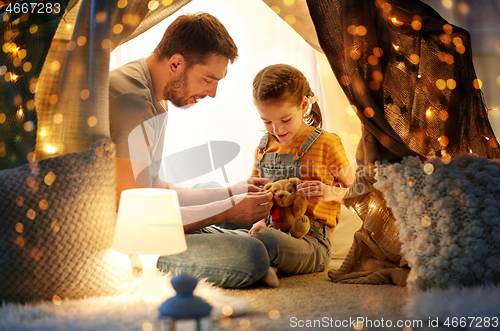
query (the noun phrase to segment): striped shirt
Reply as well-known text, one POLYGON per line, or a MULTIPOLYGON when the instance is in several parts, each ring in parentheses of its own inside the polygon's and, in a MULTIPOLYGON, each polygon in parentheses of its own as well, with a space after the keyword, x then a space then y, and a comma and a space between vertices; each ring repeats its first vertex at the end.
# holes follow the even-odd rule
MULTIPOLYGON (((331 186, 339 182, 337 180, 338 175, 349 163, 343 146, 340 137, 333 133, 328 132, 324 132, 313 145, 308 152, 303 155, 301 170, 302 181, 308 181, 317 180, 331 186)), ((333 230, 336 226, 340 217, 341 204, 333 201, 324 202, 320 201, 314 202, 308 201, 307 213, 311 218, 316 219, 324 223, 333 230)), ((269 140, 268 146, 265 153, 288 153, 295 154, 300 151, 300 147, 307 137, 315 128, 311 125, 302 135, 293 142, 284 144, 280 143, 273 138, 269 140)), ((251 177, 259 177, 257 163, 258 147, 255 152, 255 159, 251 177)))

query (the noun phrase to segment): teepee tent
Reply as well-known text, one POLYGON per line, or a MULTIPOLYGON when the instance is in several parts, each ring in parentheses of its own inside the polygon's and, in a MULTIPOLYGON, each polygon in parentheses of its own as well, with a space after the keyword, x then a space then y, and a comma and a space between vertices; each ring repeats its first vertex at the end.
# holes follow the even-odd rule
MULTIPOLYGON (((339 84, 362 125, 362 134, 356 155, 359 168, 357 179, 343 202, 358 213, 364 222, 347 259, 340 271, 331 275, 335 281, 365 282, 405 282, 408 269, 402 256, 393 217, 380 192, 374 188, 373 174, 365 168, 379 161, 400 162, 404 157, 415 156, 423 160, 434 158, 448 159, 466 152, 491 159, 500 157, 500 150, 490 124, 472 62, 470 35, 465 30, 450 24, 431 8, 420 1, 373 0, 315 0, 290 2, 293 6, 277 1, 265 0, 266 4, 277 12, 315 49, 324 53, 339 84), (391 269, 395 274, 375 274, 380 269, 391 269), (374 212, 369 207, 374 204, 379 208, 374 212), (379 247, 384 251, 380 260, 379 247), (365 189, 356 191, 360 184, 365 189)), ((0 152, 2 168, 24 167, 23 178, 11 185, 24 185, 31 198, 6 190, 3 194, 8 198, 0 210, 17 210, 31 219, 39 220, 47 209, 41 199, 52 206, 56 203, 41 197, 43 190, 62 177, 49 170, 50 165, 41 162, 71 154, 86 153, 90 148, 98 159, 111 149, 107 143, 95 145, 100 139, 109 137, 108 106, 108 81, 111 50, 144 32, 189 2, 184 0, 93 0, 59 1, 59 10, 40 16, 21 12, 24 1, 18 2, 20 10, 7 10, 9 4, 3 6, 1 26, 4 38, 1 86, 5 96, 8 112, 0 114, 0 152), (21 46, 34 41, 40 43, 37 59, 26 65, 29 55, 21 46), (38 203, 39 207, 29 207, 27 201, 38 203)), ((27 239, 20 236, 1 241, 22 248, 27 247, 27 239)), ((33 246, 29 254, 44 260, 43 248, 33 246)), ((116 207, 111 199, 104 209, 110 212, 116 207)), ((48 223, 53 232, 58 226, 48 223)), ((92 187, 89 191, 100 192, 98 188, 92 187)), ((64 193, 53 191, 51 196, 64 193)), ((75 167, 71 161, 66 167, 75 167)), ((12 176, 7 171, 2 176, 12 176)))

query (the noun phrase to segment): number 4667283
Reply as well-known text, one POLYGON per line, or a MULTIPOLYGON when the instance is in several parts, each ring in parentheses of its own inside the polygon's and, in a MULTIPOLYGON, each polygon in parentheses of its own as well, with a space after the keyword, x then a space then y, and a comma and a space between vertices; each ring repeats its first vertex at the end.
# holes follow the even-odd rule
POLYGON ((34 14, 56 14, 60 13, 61 9, 60 3, 55 3, 53 4, 49 2, 33 3, 16 3, 10 3, 7 5, 6 12, 13 14, 27 13, 34 14))

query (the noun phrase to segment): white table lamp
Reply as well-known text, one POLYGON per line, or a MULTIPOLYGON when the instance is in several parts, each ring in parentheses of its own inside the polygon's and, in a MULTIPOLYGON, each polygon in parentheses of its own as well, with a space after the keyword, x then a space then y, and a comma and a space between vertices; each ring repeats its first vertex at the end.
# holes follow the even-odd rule
POLYGON ((157 295, 159 287, 156 266, 159 256, 179 254, 187 249, 181 217, 177 192, 167 189, 140 188, 121 191, 121 195, 113 244, 112 248, 119 252, 130 254, 138 254, 142 263, 142 279, 137 293, 146 298, 157 295))

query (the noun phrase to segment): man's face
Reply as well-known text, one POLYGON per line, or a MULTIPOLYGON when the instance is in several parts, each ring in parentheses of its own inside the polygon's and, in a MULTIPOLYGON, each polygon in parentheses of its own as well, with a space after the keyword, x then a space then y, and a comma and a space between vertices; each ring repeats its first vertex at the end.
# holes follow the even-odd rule
POLYGON ((215 97, 219 80, 225 77, 227 72, 228 59, 221 55, 213 54, 209 56, 204 64, 196 64, 179 72, 177 77, 166 84, 163 91, 163 99, 168 100, 177 107, 182 107, 195 104, 206 96, 215 97))

